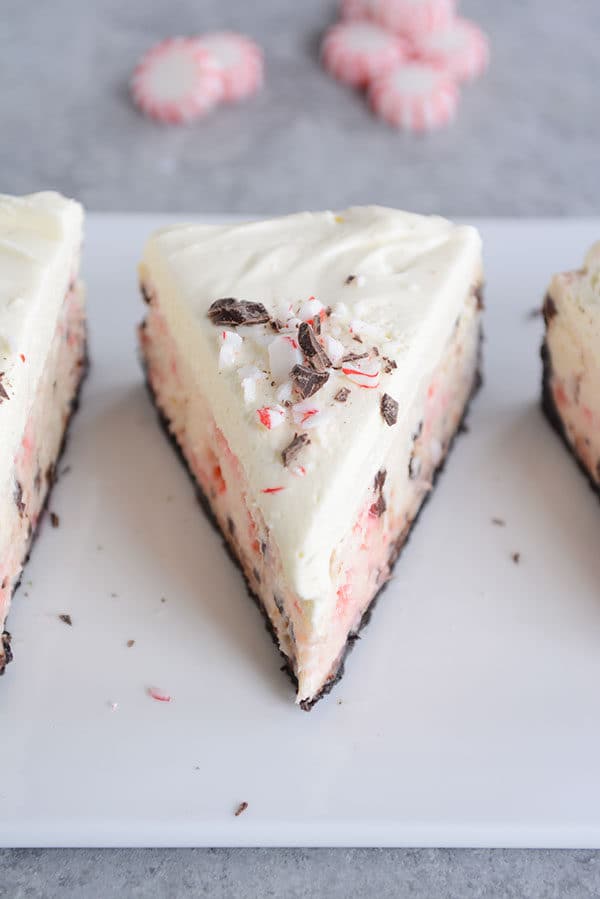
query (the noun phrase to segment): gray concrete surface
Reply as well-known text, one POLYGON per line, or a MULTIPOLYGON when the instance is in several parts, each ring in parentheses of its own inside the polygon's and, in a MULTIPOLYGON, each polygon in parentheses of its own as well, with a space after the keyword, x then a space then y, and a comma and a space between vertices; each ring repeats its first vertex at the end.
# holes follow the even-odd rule
MULTIPOLYGON (((421 139, 398 134, 372 118, 362 98, 327 78, 316 63, 318 36, 333 16, 335 3, 331 0, 96 0, 3 0, 0 10, 0 191, 19 193, 52 186, 81 199, 92 209, 271 212, 376 201, 426 212, 467 215, 586 215, 600 212, 600 51, 600 3, 596 0, 463 0, 462 9, 489 30, 494 62, 484 81, 465 89, 457 123, 447 131, 421 139), (236 28, 252 35, 265 46, 269 77, 263 94, 241 107, 222 109, 203 122, 181 129, 160 127, 138 115, 128 100, 127 79, 139 54, 154 41, 170 34, 189 33, 220 27, 236 28)), ((579 899, 600 895, 600 856, 592 852, 522 851, 376 850, 14 851, 0 852, 0 897, 62 897, 259 897, 555 897, 579 899)))

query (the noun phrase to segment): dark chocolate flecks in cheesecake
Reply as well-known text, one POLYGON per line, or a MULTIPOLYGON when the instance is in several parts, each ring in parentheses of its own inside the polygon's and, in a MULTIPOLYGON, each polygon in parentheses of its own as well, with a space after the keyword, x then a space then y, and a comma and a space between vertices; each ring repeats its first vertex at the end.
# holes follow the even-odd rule
POLYGON ((380 407, 382 416, 387 425, 391 427, 396 424, 398 417, 399 406, 397 401, 388 394, 384 393, 381 399, 380 407))
POLYGON ((229 298, 222 298, 213 302, 208 311, 208 316, 214 325, 228 325, 234 327, 241 325, 266 324, 270 321, 270 316, 263 304, 229 298))

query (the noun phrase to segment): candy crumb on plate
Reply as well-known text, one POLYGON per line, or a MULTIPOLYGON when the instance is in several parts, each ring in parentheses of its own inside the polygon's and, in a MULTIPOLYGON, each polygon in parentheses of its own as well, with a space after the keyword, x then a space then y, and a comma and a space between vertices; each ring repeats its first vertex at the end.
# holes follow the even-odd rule
POLYGON ((205 115, 222 100, 224 91, 222 77, 212 55, 195 40, 183 37, 175 37, 166 40, 151 48, 142 58, 136 67, 131 80, 131 93, 135 103, 143 113, 158 121, 169 123, 185 123, 205 115))

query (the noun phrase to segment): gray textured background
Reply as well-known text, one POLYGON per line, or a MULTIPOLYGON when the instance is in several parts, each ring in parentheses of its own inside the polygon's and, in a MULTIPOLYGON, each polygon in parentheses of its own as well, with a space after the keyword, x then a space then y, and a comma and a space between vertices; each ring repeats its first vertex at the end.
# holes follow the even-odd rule
MULTIPOLYGON (((91 209, 271 212, 375 202, 452 215, 597 215, 600 211, 600 0, 463 0, 462 9, 489 30, 494 61, 486 79, 466 89, 455 127, 423 139, 397 134, 371 117, 362 98, 326 77, 315 62, 319 34, 334 15, 334 0, 97 0, 2 0, 0 11, 0 191, 19 193, 51 186, 82 199, 91 209), (157 38, 224 27, 246 31, 266 48, 268 84, 259 97, 240 107, 219 110, 206 120, 183 129, 161 127, 140 117, 128 102, 127 79, 139 54, 157 38)), ((0 852, 0 897, 82 897, 274 896, 551 897, 582 899, 600 894, 600 855, 590 852, 399 850, 324 850, 70 851, 0 852)))

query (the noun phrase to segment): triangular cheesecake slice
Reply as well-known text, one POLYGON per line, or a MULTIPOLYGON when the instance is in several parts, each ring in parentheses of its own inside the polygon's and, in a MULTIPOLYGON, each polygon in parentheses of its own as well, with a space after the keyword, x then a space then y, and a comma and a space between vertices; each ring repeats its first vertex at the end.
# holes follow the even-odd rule
POLYGON ((380 207, 363 207, 340 212, 306 213, 261 222, 223 226, 188 224, 161 230, 148 240, 141 268, 142 291, 150 309, 141 329, 142 355, 152 395, 271 628, 298 686, 297 701, 307 709, 339 679, 345 654, 390 572, 463 417, 467 403, 478 382, 482 267, 480 239, 474 228, 456 226, 442 218, 419 216, 380 207))
POLYGON ((85 368, 85 322, 83 289, 78 277, 82 233, 83 211, 78 203, 50 191, 22 197, 0 196, 0 634, 0 675, 12 657, 9 634, 3 630, 12 595, 17 585, 55 474, 55 466, 85 368))

